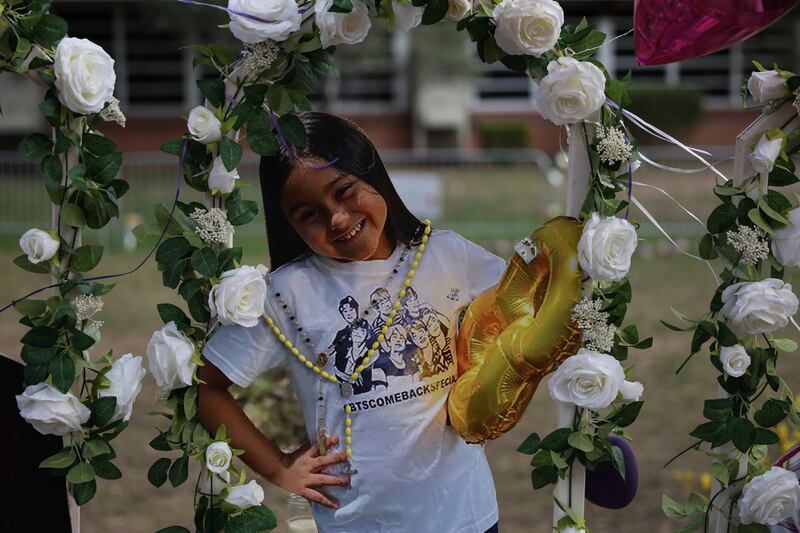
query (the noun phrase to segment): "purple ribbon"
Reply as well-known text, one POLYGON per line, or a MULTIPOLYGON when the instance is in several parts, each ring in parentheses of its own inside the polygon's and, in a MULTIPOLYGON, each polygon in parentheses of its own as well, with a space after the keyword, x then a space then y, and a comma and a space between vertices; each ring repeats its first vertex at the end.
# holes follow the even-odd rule
MULTIPOLYGON (((81 281, 95 281, 120 277, 134 273, 144 265, 155 252, 162 241, 168 230, 177 205, 181 190, 181 183, 183 176, 183 170, 188 144, 188 135, 184 140, 179 162, 179 170, 177 178, 175 197, 170 212, 170 216, 161 233, 157 241, 147 255, 140 262, 137 266, 126 272, 85 278, 81 281)), ((13 300, 8 304, 0 309, 0 313, 5 311, 17 303, 48 289, 57 288, 67 283, 68 281, 58 283, 49 285, 33 291, 20 298, 13 300)))
POLYGON ((277 135, 280 142, 286 150, 292 159, 296 159, 296 155, 292 147, 286 140, 279 125, 276 117, 270 108, 269 112, 270 118, 277 135))

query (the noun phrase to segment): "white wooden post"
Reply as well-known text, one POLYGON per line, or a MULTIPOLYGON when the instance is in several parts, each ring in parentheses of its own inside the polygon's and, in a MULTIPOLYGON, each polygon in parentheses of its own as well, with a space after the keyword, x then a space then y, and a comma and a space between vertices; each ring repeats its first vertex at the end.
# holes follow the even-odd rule
MULTIPOLYGON (((74 248, 79 247, 81 243, 81 234, 79 230, 70 226, 62 221, 59 226, 59 218, 61 209, 60 205, 53 204, 51 211, 51 226, 59 231, 60 236, 66 243, 74 248)), ((80 533, 80 509, 73 497, 65 477, 65 482, 72 533, 80 533)), ((69 179, 66 171, 79 162, 79 152, 77 148, 71 147, 66 154, 60 155, 61 166, 63 174, 64 185, 69 186, 69 179)), ((66 256, 61 262, 57 270, 53 268, 51 276, 51 284, 58 283, 60 273, 66 266, 70 256, 66 256)), ((64 447, 72 444, 69 436, 64 436, 64 447)), ((82 118, 75 122, 81 124, 81 128, 76 128, 80 135, 82 131, 82 118)), ((51 135, 54 143, 56 140, 56 132, 54 128, 51 135)), ((51 292, 56 296, 59 292, 59 288, 53 288, 51 292)))
MULTIPOLYGON (((788 133, 800 126, 800 121, 792 104, 786 104, 772 114, 760 116, 736 137, 735 151, 733 185, 738 186, 742 185, 746 179, 757 174, 750 162, 749 156, 752 152, 753 146, 768 129, 780 128, 788 133)), ((733 495, 742 486, 741 482, 732 484, 724 490, 717 479, 713 477, 710 496, 715 498, 709 516, 708 533, 728 533, 730 529, 730 520, 733 504, 731 500, 733 495)), ((727 454, 732 458, 738 459, 739 463, 736 479, 742 478, 746 474, 747 466, 747 456, 735 449, 733 445, 729 444, 720 448, 714 449, 714 452, 727 454)), ((759 198, 766 193, 768 185, 768 174, 762 172, 752 186, 746 188, 747 196, 758 202, 759 198)), ((721 399, 730 397, 722 387, 718 387, 717 397, 721 399)))
MULTIPOLYGON (((577 217, 590 188, 590 175, 591 171, 586 140, 586 136, 592 134, 591 126, 578 123, 569 127, 568 136, 568 158, 566 212, 568 216, 577 217)), ((585 467, 576 461, 568 471, 565 479, 559 479, 554 488, 554 498, 571 509, 580 516, 584 516, 585 502, 585 467)), ((558 427, 572 427, 576 411, 575 406, 557 403, 557 419, 556 423, 558 427)), ((553 529, 565 513, 554 502, 553 513, 553 529)), ((591 290, 590 281, 587 289, 591 290)))

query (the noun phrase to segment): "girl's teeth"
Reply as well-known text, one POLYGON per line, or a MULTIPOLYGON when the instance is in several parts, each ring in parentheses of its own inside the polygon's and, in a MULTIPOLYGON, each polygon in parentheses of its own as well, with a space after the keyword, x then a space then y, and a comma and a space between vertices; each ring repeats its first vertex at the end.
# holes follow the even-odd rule
POLYGON ((348 234, 343 237, 342 236, 339 240, 343 241, 347 241, 353 238, 360 230, 363 224, 363 221, 358 223, 356 227, 348 234))

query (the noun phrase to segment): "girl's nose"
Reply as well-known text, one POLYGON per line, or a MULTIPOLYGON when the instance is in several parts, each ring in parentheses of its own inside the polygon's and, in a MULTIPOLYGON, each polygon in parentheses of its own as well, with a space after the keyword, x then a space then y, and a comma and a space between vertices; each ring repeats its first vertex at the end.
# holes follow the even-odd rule
POLYGON ((342 208, 334 208, 331 212, 330 216, 329 227, 333 233, 340 232, 344 231, 348 229, 349 219, 350 218, 346 210, 342 208))

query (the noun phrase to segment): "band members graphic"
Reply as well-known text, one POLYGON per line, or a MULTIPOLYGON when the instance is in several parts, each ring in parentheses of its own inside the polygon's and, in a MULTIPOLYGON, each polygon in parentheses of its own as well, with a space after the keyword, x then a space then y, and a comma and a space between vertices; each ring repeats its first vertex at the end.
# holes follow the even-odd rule
POLYGON ((387 289, 380 287, 371 292, 370 300, 377 309, 378 315, 373 321, 371 325, 373 336, 377 337, 379 335, 381 328, 385 325, 390 313, 392 309, 392 301, 391 296, 387 289))
POLYGON ((388 347, 388 351, 381 350, 381 354, 375 366, 382 369, 390 384, 397 380, 395 378, 406 376, 416 377, 419 371, 419 367, 414 357, 416 346, 414 346, 414 350, 409 350, 407 329, 401 325, 393 325, 387 333, 386 339, 388 347))
MULTIPOLYGON (((351 328, 349 341, 343 341, 335 346, 335 366, 339 373, 348 380, 367 355, 370 338, 369 323, 363 319, 356 319, 347 330, 351 328)), ((361 372, 359 377, 353 385, 354 394, 360 394, 371 390, 372 371, 368 366, 361 372)))

